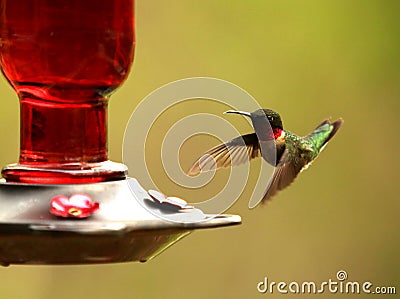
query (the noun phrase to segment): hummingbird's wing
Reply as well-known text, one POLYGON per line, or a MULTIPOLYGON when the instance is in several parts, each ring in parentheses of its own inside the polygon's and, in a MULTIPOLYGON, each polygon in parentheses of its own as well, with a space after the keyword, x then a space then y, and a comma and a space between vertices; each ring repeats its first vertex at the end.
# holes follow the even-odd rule
POLYGON ((287 187, 293 182, 304 166, 300 163, 293 163, 290 158, 289 152, 286 148, 276 168, 270 184, 261 202, 264 203, 277 193, 279 191, 287 187))
POLYGON ((249 160, 257 157, 261 157, 260 145, 256 134, 252 133, 235 138, 230 141, 217 146, 211 149, 202 155, 192 166, 188 172, 188 175, 194 176, 201 172, 210 171, 222 168, 239 165, 249 161, 249 160))

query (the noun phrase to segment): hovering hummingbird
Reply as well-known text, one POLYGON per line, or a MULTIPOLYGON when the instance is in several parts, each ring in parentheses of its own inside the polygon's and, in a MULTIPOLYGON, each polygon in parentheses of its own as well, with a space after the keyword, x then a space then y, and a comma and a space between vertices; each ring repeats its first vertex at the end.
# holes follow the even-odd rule
POLYGON ((255 132, 237 137, 232 140, 217 146, 211 149, 204 154, 195 162, 188 172, 191 176, 196 175, 201 172, 238 165, 257 157, 261 157, 271 165, 276 167, 269 187, 261 201, 264 202, 269 199, 279 191, 291 184, 298 174, 303 170, 307 168, 323 149, 327 143, 336 133, 344 121, 340 118, 334 122, 327 119, 317 126, 315 130, 308 135, 301 137, 288 131, 284 130, 280 115, 276 112, 269 109, 260 109, 251 113, 247 112, 230 110, 224 113, 232 113, 244 115, 251 119, 255 132))

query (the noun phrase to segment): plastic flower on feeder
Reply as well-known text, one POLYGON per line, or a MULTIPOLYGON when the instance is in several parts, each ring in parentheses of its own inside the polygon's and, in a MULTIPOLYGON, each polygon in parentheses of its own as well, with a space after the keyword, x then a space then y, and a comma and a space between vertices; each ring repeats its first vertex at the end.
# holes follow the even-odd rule
POLYGON ((180 198, 176 197, 168 197, 162 193, 158 191, 154 190, 149 190, 148 193, 152 199, 159 203, 160 204, 165 204, 176 207, 180 209, 191 209, 194 207, 189 205, 188 205, 186 201, 180 198))
POLYGON ((90 196, 85 194, 75 194, 69 197, 63 195, 59 195, 52 198, 50 202, 50 213, 56 216, 64 217, 77 218, 86 218, 90 217, 93 213, 99 209, 99 202, 94 202, 90 196))

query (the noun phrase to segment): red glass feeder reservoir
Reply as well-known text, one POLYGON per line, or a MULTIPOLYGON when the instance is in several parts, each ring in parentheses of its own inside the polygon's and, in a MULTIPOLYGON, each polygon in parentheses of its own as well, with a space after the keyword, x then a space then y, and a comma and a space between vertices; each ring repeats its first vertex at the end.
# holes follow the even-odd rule
POLYGON ((107 150, 107 107, 109 96, 127 78, 134 56, 134 0, 57 0, 0 0, 0 60, 2 72, 18 94, 20 102, 21 135, 19 163, 7 166, 1 172, 7 182, 54 184, 87 183, 122 179, 126 177, 127 169, 125 165, 108 161, 107 150))

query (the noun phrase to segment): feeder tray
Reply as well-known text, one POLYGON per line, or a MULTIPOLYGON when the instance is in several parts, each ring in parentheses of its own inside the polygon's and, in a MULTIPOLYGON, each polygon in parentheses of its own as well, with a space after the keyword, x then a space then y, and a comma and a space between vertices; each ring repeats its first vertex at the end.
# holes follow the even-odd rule
POLYGON ((196 229, 201 229, 240 224, 241 218, 235 215, 218 215, 204 214, 198 209, 173 209, 169 206, 154 202, 146 191, 132 177, 124 180, 100 183, 61 185, 17 184, 0 181, 0 264, 6 266, 12 264, 39 264, 43 265, 66 264, 86 264, 111 263, 137 261, 144 262, 154 257, 164 250, 196 229), (56 217, 49 212, 51 198, 58 195, 69 195, 79 193, 84 193, 100 204, 100 209, 87 219, 67 219, 56 217))

